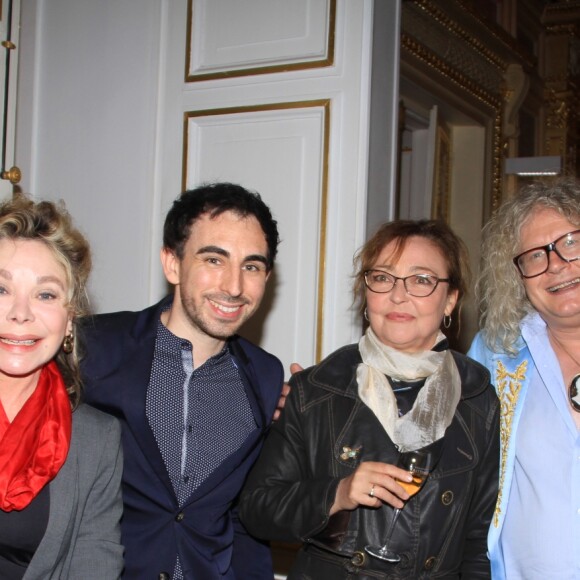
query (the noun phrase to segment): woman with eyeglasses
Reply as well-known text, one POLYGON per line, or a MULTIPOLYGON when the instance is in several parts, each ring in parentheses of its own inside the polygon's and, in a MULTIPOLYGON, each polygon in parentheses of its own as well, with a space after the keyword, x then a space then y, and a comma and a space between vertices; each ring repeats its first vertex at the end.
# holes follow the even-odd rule
POLYGON ((490 578, 490 566, 486 554, 486 538, 496 500, 499 453, 499 406, 487 372, 482 366, 450 349, 440 327, 449 328, 453 312, 466 290, 467 256, 462 241, 443 223, 435 221, 396 221, 383 225, 356 255, 354 293, 369 326, 359 343, 341 348, 320 363, 291 377, 292 388, 281 418, 273 426, 240 500, 241 517, 250 532, 260 538, 304 543, 288 578, 372 579, 377 578, 490 578), (413 498, 404 490, 412 475, 396 465, 402 454, 418 449, 430 453, 434 461, 423 488, 413 498), (397 508, 402 507, 388 547, 398 555, 399 562, 386 561, 371 554, 370 547, 384 545, 397 508))
POLYGON ((580 183, 572 180, 530 184, 520 194, 503 205, 484 229, 482 269, 477 287, 482 311, 481 332, 477 335, 469 354, 489 368, 501 403, 501 463, 499 499, 489 536, 489 547, 494 579, 524 578, 528 580, 580 578, 580 511, 580 354, 580 183))

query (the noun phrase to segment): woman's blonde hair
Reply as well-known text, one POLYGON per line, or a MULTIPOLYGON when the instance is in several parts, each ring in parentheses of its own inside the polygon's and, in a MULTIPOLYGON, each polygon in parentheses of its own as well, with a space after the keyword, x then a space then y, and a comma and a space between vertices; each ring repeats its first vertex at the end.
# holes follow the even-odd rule
POLYGON ((62 203, 58 204, 46 201, 34 202, 22 195, 17 195, 12 199, 0 204, 0 239, 40 241, 45 244, 65 271, 68 285, 67 306, 73 322, 73 351, 68 354, 60 348, 55 360, 62 374, 73 408, 77 406, 80 398, 81 386, 79 363, 79 350, 76 338, 76 318, 90 313, 86 286, 91 267, 91 257, 89 245, 84 236, 73 226, 71 218, 62 203))
POLYGON ((517 354, 516 342, 520 334, 520 323, 524 316, 534 310, 526 295, 522 278, 512 260, 520 252, 526 249, 520 247, 520 235, 522 227, 539 208, 554 209, 574 225, 580 225, 580 183, 570 177, 550 182, 538 181, 524 187, 517 196, 504 203, 494 214, 483 230, 482 257, 480 272, 476 286, 476 293, 481 311, 480 326, 486 344, 493 350, 514 355, 517 354))

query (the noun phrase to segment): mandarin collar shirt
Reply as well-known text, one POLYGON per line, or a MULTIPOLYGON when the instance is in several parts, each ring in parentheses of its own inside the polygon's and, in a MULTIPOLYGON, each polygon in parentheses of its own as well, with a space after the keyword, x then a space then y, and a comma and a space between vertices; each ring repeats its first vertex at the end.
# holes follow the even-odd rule
MULTIPOLYGON (((257 427, 238 369, 227 347, 194 370, 194 350, 190 342, 174 335, 159 320, 155 345, 154 357, 146 399, 146 415, 168 472, 180 507, 186 502, 195 491, 228 457, 239 449, 253 430, 257 427)), ((173 577, 177 580, 183 578, 180 563, 178 559, 173 577)))
POLYGON ((550 577, 565 580, 580 580, 580 553, 578 546, 580 535, 580 434, 570 414, 567 392, 558 361, 549 341, 546 325, 539 315, 535 314, 525 318, 522 324, 522 334, 533 360, 529 384, 515 440, 515 469, 500 539, 507 579, 543 580, 550 577))

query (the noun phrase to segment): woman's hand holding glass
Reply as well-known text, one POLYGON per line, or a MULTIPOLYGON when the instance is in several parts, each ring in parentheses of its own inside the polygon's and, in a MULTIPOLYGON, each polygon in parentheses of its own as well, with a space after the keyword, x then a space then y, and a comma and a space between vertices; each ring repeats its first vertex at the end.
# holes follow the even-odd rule
POLYGON ((360 506, 379 508, 383 503, 389 504, 394 508, 401 508, 410 497, 400 482, 412 482, 412 476, 408 471, 387 463, 367 461, 361 463, 351 475, 341 480, 338 485, 335 500, 330 511, 330 515, 343 510, 352 510, 360 506))
MULTIPOLYGON (((441 448, 441 441, 421 450, 409 451, 400 455, 398 465, 406 470, 407 475, 411 475, 412 485, 407 485, 403 484, 409 491, 410 496, 414 495, 419 492, 438 458, 441 448)), ((376 558, 392 563, 396 563, 400 561, 400 556, 389 548, 394 528, 403 506, 396 508, 388 531, 385 544, 381 546, 377 546, 369 545, 365 546, 365 551, 376 558)), ((404 481, 410 481, 406 477, 404 481)))

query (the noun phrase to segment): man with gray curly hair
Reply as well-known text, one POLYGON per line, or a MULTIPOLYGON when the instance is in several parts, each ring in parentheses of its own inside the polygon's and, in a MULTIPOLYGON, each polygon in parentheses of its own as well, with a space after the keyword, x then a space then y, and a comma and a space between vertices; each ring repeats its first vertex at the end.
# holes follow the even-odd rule
POLYGON ((577 544, 580 528, 580 341, 580 182, 570 179, 532 183, 498 210, 484 229, 482 268, 477 286, 482 314, 481 329, 468 354, 486 366, 490 371, 501 402, 501 447, 499 496, 488 539, 493 579, 511 579, 580 578, 580 554, 577 544))

